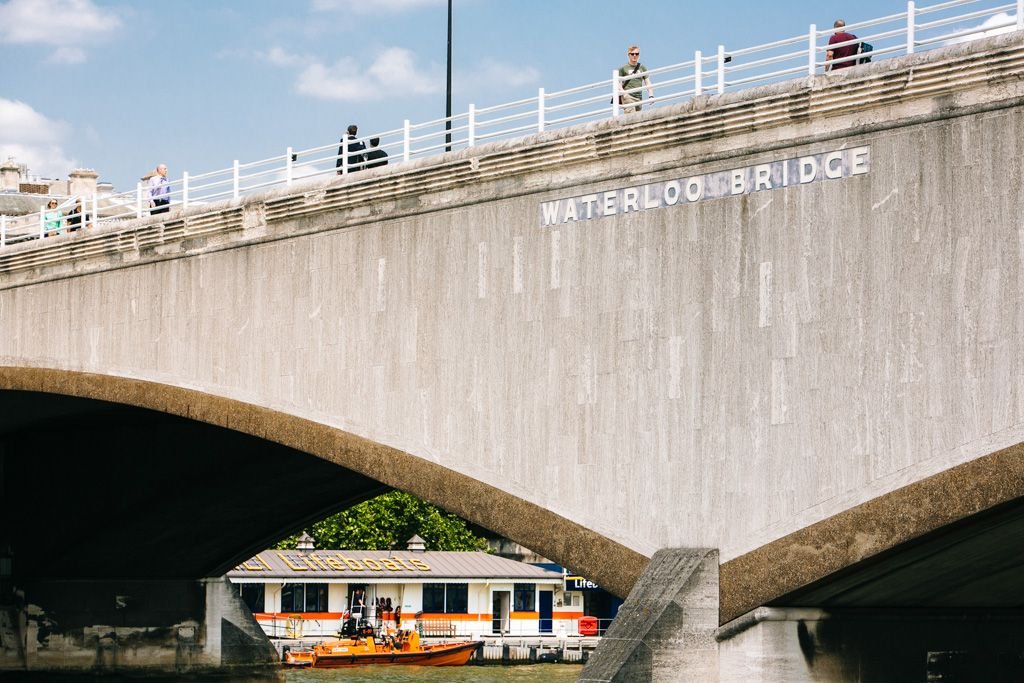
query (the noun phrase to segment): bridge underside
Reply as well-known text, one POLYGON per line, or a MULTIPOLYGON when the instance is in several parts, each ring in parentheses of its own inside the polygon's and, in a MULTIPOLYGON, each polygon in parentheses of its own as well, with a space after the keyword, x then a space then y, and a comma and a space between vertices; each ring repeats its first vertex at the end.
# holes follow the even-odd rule
POLYGON ((1 391, 0 404, 0 671, 41 671, 43 679, 62 670, 192 672, 233 670, 241 675, 261 674, 275 665, 276 655, 258 625, 224 579, 218 578, 239 561, 324 514, 351 505, 388 488, 368 477, 274 442, 175 415, 98 400, 27 391, 1 391))
POLYGON ((190 579, 221 575, 235 564, 312 520, 380 493, 388 488, 365 476, 273 442, 167 414, 99 401, 30 392, 0 392, 0 437, 4 523, 0 540, 12 548, 14 579, 110 578, 135 579, 190 579))
POLYGON ((1018 499, 960 521, 773 600, 768 604, 774 606, 834 609, 872 609, 906 607, 930 609, 969 608, 1021 610, 1024 606, 1024 553, 1020 553, 1020 542, 1024 535, 1024 499, 1018 499))

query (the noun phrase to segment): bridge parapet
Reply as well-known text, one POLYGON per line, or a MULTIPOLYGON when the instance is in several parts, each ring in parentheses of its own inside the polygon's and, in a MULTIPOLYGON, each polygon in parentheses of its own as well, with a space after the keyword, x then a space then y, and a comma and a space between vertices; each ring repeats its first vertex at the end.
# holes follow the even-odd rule
POLYGON ((706 95, 639 116, 603 121, 486 145, 393 168, 374 169, 359 174, 305 182, 210 205, 199 205, 164 216, 114 221, 96 230, 11 245, 0 251, 0 287, 198 253, 262 241, 372 223, 382 218, 399 219, 444 207, 451 208, 477 203, 477 197, 460 189, 474 183, 506 181, 501 193, 510 196, 583 184, 619 173, 623 178, 681 165, 696 165, 728 159, 739 152, 768 151, 809 141, 879 130, 943 117, 949 111, 1005 105, 1007 99, 1022 96, 1018 75, 1024 68, 1024 34, 1013 33, 822 75, 720 95, 706 95), (622 169, 623 159, 642 162, 622 169), (564 172, 552 178, 552 168, 564 172))

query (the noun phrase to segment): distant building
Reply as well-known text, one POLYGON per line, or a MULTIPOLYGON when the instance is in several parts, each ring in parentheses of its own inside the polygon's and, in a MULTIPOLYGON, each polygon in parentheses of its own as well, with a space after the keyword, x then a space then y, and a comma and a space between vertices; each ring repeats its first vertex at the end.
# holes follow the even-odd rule
POLYGON ((492 553, 501 557, 521 562, 525 562, 563 574, 566 592, 581 599, 582 608, 578 602, 576 606, 583 616, 592 617, 597 620, 596 625, 597 632, 602 635, 617 614, 623 600, 601 588, 597 583, 583 577, 572 575, 571 570, 567 570, 523 546, 505 538, 490 538, 486 540, 492 553))
POLYGON ((354 551, 314 550, 311 543, 298 550, 265 550, 226 574, 270 637, 335 636, 349 616, 360 616, 389 625, 399 620, 402 628, 418 628, 425 636, 468 637, 493 634, 518 635, 575 634, 583 614, 581 591, 566 590, 563 573, 480 552, 424 551, 422 539, 414 536, 403 551, 354 551), (390 613, 377 608, 391 603, 390 613))
POLYGON ((3 225, 5 242, 12 242, 39 237, 41 225, 40 212, 52 198, 59 202, 59 210, 65 215, 73 207, 75 198, 81 197, 85 203, 85 212, 90 215, 97 212, 100 217, 122 216, 135 214, 135 197, 118 197, 112 184, 98 181, 98 174, 94 169, 80 168, 70 171, 67 180, 49 179, 30 176, 27 167, 10 158, 0 164, 0 215, 3 225))

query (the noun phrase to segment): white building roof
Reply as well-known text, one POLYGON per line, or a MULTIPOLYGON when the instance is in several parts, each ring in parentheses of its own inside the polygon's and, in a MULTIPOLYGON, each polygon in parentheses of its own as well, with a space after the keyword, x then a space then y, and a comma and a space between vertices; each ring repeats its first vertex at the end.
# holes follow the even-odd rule
POLYGON ((307 552, 296 550, 265 550, 227 573, 227 577, 233 581, 332 582, 388 583, 399 582, 428 582, 441 580, 502 579, 538 583, 562 583, 562 576, 559 572, 480 552, 432 551, 376 551, 318 550, 307 552))

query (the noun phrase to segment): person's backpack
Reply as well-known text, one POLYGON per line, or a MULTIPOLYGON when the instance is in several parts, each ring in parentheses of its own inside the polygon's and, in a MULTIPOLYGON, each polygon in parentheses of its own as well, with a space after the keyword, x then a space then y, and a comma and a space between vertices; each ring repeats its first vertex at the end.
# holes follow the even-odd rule
POLYGON ((871 61, 871 53, 874 47, 870 44, 862 41, 859 45, 858 53, 860 56, 857 61, 857 63, 862 64, 867 63, 871 61))

